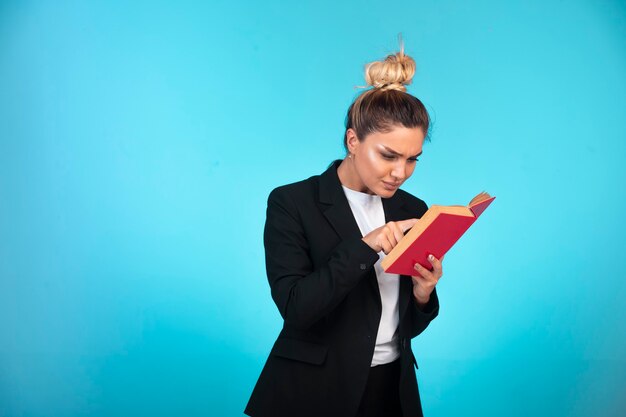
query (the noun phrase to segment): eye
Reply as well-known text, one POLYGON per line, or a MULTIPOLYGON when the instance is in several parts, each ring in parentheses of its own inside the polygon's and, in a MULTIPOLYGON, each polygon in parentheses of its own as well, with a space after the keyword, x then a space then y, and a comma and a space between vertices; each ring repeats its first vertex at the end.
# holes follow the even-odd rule
POLYGON ((409 158, 408 161, 412 162, 416 162, 420 160, 417 158, 409 158))
POLYGON ((392 155, 382 153, 383 158, 388 160, 392 160, 396 157, 393 155, 392 155))

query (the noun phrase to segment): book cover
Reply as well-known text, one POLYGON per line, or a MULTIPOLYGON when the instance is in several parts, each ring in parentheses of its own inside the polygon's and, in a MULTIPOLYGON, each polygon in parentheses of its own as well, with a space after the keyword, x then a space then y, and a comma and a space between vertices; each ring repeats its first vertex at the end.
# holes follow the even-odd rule
POLYGON ((485 192, 481 192, 471 200, 468 206, 449 206, 433 205, 427 211, 382 261, 381 265, 385 272, 406 275, 417 275, 414 264, 419 263, 429 270, 433 267, 427 259, 428 255, 433 254, 438 260, 452 247, 486 209, 495 198, 485 192))

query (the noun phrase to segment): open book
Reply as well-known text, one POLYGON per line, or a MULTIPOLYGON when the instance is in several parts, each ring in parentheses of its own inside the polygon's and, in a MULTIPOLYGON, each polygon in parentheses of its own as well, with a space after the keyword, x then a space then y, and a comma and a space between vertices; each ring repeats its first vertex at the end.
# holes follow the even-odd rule
POLYGON ((446 253, 470 227, 495 198, 485 192, 481 192, 471 200, 468 206, 450 206, 432 205, 427 211, 396 245, 386 257, 382 260, 381 265, 385 272, 406 275, 418 275, 413 264, 418 263, 430 270, 433 266, 427 259, 428 254, 433 254, 438 260, 446 253))

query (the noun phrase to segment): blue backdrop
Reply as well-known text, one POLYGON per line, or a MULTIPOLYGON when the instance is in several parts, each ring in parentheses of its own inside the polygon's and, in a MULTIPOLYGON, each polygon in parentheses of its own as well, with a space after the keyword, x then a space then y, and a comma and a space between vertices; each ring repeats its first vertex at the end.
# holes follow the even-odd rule
POLYGON ((621 416, 626 407, 626 263, 624 259, 626 196, 626 7, 622 1, 396 1, 233 2, 9 1, 0 3, 0 416, 240 416, 281 324, 266 281, 262 240, 267 195, 273 187, 321 173, 333 159, 342 157, 343 122, 348 105, 361 90, 364 64, 397 50, 397 33, 402 32, 408 53, 417 60, 418 71, 409 91, 424 100, 434 119, 432 138, 405 189, 432 204, 464 204, 483 189, 498 197, 487 212, 446 256, 440 289, 441 313, 426 332, 413 341, 426 416, 621 416))

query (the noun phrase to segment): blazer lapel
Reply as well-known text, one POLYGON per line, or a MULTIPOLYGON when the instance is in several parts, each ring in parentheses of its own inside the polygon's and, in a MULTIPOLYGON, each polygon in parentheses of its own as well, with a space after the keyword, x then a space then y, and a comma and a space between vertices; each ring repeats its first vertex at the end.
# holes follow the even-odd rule
POLYGON ((352 212, 338 177, 337 168, 342 160, 335 160, 327 170, 320 176, 319 197, 321 203, 327 206, 323 211, 324 215, 337 233, 343 239, 349 239, 362 237, 360 230, 352 212))
MULTIPOLYGON (((342 160, 335 160, 328 169, 320 177, 320 202, 328 207, 323 212, 329 222, 342 239, 354 239, 363 237, 341 185, 337 172, 337 168, 342 160)), ((367 278, 369 290, 372 294, 372 298, 375 308, 371 308, 368 312, 370 316, 368 321, 372 327, 371 331, 376 332, 378 327, 382 309, 382 305, 378 283, 375 271, 373 268, 369 271, 367 278)))

